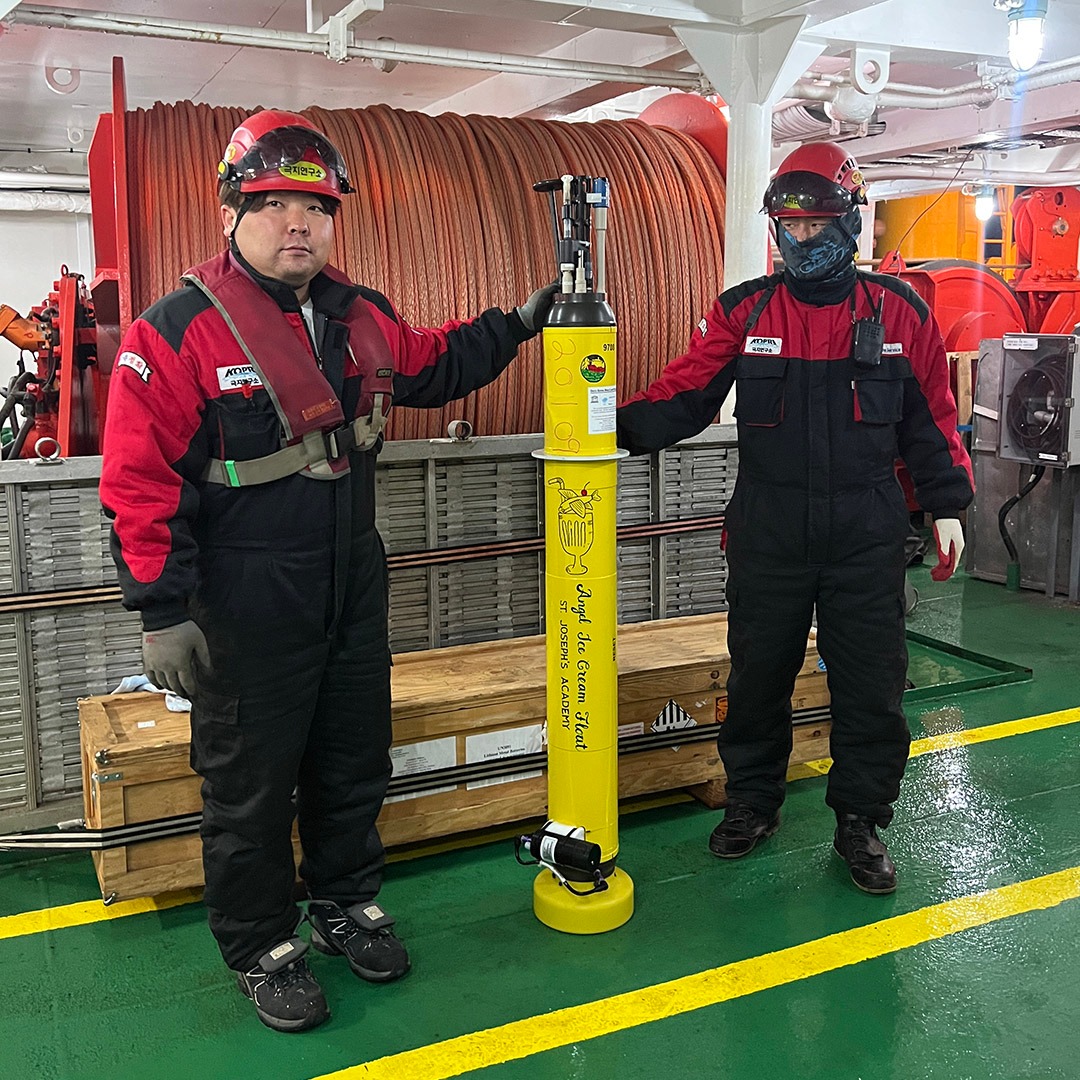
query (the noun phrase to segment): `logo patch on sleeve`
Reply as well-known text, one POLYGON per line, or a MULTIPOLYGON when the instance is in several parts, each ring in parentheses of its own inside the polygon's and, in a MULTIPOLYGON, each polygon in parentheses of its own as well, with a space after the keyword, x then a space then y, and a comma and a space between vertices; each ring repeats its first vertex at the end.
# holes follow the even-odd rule
POLYGON ((144 383, 148 383, 152 372, 152 370, 147 363, 144 358, 133 352, 122 352, 116 360, 116 367, 129 367, 141 378, 144 383))
POLYGON ((904 352, 904 346, 902 342, 897 342, 893 343, 884 343, 882 346, 882 355, 902 355, 904 352))
POLYGON ((698 324, 698 329, 702 337, 706 336, 708 326, 706 318, 703 317, 698 324))
POLYGON ((745 353, 751 355, 780 355, 782 350, 782 338, 776 338, 752 336, 746 341, 745 353))
POLYGON ((246 387, 259 387, 263 385, 253 366, 249 364, 240 364, 216 368, 219 386, 222 391, 231 391, 242 390, 246 387))

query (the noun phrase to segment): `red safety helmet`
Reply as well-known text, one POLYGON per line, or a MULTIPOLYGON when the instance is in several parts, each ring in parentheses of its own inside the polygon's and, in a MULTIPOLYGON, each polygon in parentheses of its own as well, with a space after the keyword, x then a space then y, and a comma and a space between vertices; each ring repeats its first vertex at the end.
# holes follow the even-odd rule
POLYGON ((347 168, 339 151, 308 119, 298 114, 277 110, 264 110, 251 116, 235 129, 218 166, 218 179, 244 194, 278 190, 296 191, 328 196, 337 199, 353 190, 349 182, 347 168))
POLYGON ((842 217, 854 207, 867 203, 865 182, 856 162, 841 146, 832 142, 805 144, 792 152, 784 159, 766 190, 762 208, 771 217, 842 217))

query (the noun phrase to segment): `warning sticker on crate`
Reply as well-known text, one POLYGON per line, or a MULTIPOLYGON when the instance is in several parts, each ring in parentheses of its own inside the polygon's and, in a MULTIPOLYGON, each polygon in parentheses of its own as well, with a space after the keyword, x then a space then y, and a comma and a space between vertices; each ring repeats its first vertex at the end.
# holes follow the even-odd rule
MULTIPOLYGON (((539 724, 466 736, 466 765, 539 753, 544 749, 544 725, 539 724)), ((533 769, 469 782, 466 789, 471 790, 540 776, 543 770, 533 769)))
MULTIPOLYGON (((663 708, 650 727, 651 732, 660 733, 693 728, 697 726, 697 721, 672 699, 663 708)), ((677 752, 680 748, 677 744, 670 748, 677 752)))
POLYGON ((663 708, 651 725, 650 730, 654 732, 664 732, 697 727, 697 721, 672 699, 663 708))
MULTIPOLYGON (((409 776, 456 766, 456 740, 453 736, 392 747, 390 753, 394 777, 409 776)), ((389 796, 385 799, 386 803, 400 802, 434 794, 454 791, 457 786, 453 784, 409 793, 389 796)))

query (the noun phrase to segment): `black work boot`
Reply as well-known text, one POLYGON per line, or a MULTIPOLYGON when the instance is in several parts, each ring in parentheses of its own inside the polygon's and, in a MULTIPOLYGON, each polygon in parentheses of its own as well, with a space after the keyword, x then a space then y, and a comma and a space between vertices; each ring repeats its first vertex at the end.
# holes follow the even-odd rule
POLYGON ((759 813, 744 803, 731 800, 726 807, 723 821, 713 831, 709 839, 709 849, 715 856, 732 860, 747 855, 759 842, 774 834, 780 826, 780 815, 778 811, 771 815, 759 813))
POLYGON ((345 956, 352 970, 363 979, 374 982, 388 982, 404 976, 410 969, 410 961, 405 946, 393 933, 394 918, 388 915, 374 901, 360 902, 344 910, 334 902, 313 900, 309 903, 307 917, 313 928, 312 943, 318 951, 331 955, 340 954, 345 956))
POLYGON ((294 937, 272 948, 261 956, 255 966, 246 971, 236 971, 239 989, 253 1001, 260 1020, 269 1027, 279 1031, 290 1032, 307 1030, 324 1022, 330 1014, 323 992, 303 957, 309 946, 299 938, 294 937))
POLYGON ((867 893, 878 894, 888 894, 895 891, 897 884, 896 869, 884 843, 877 834, 875 821, 858 815, 837 813, 837 829, 834 836, 834 849, 848 864, 852 880, 856 886, 867 893))

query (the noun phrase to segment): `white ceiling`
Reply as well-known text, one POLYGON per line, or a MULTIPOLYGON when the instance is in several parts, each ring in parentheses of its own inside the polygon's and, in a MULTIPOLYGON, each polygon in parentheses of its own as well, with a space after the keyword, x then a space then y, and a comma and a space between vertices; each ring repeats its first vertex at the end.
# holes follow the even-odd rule
MULTIPOLYGON (((0 169, 43 167, 51 171, 79 171, 97 115, 110 107, 111 57, 124 57, 129 108, 182 100, 249 107, 360 107, 378 102, 405 109, 554 117, 601 104, 615 116, 636 114, 644 97, 616 100, 633 86, 564 76, 504 74, 403 62, 387 73, 365 59, 338 63, 316 54, 28 25, 20 21, 26 13, 95 11, 306 34, 309 0, 234 0, 228 3, 198 3, 193 0, 73 0, 45 5, 0 0, 0 15, 12 8, 0 30, 1 147, 33 149, 33 154, 0 152, 0 169), (56 93, 46 82, 50 68, 54 83, 78 81, 70 93, 56 93), (44 152, 73 149, 75 154, 44 152)), ((786 34, 793 18, 805 19, 797 38, 808 55, 823 49, 812 70, 845 74, 853 42, 891 49, 891 83, 944 88, 978 81, 982 62, 1006 67, 1006 15, 984 0, 527 0, 385 0, 385 9, 353 27, 356 40, 389 38, 398 43, 675 70, 699 70, 673 28, 742 31, 749 50, 761 32, 786 34)), ((979 108, 969 105, 945 109, 878 108, 885 132, 858 141, 855 150, 864 163, 912 150, 927 152, 1015 133, 1080 126, 1080 86, 1072 82, 979 108)), ((1050 0, 1045 63, 1075 58, 1080 72, 1080 0, 1050 0)), ((1023 149, 981 163, 1030 170, 1080 168, 1080 144, 1061 143, 1047 150, 1023 149)), ((321 0, 323 17, 342 9, 347 0, 321 0)))

